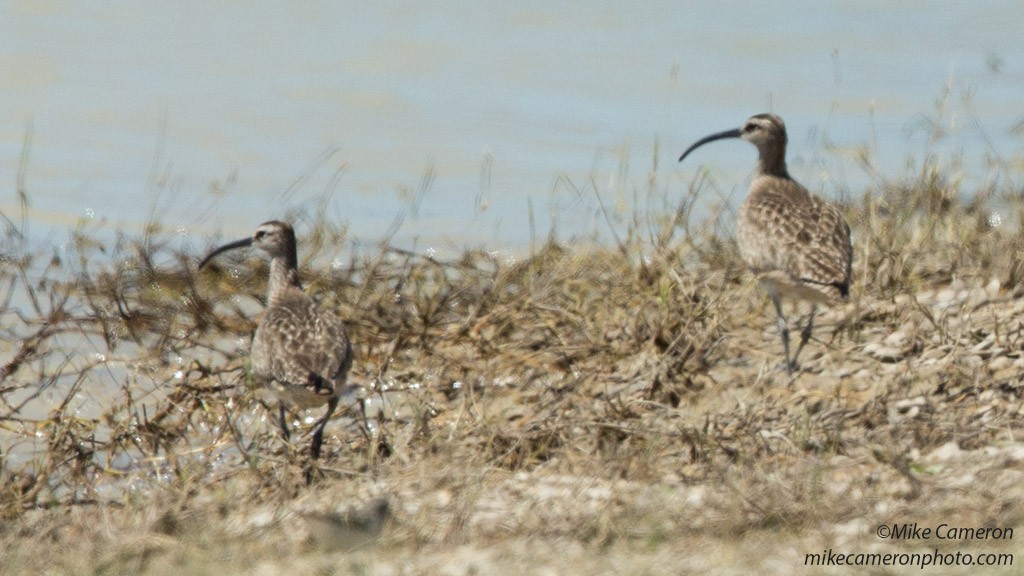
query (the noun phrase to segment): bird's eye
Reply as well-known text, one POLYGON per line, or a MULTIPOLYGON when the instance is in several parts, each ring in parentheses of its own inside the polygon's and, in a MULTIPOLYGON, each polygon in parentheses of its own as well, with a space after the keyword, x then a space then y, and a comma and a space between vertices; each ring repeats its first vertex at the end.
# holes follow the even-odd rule
POLYGON ((267 232, 262 230, 258 231, 257 231, 255 235, 255 239, 260 239, 264 238, 267 234, 267 232))
POLYGON ((744 126, 743 131, 745 133, 749 133, 754 131, 757 129, 757 125, 753 124, 754 123, 749 123, 744 126))

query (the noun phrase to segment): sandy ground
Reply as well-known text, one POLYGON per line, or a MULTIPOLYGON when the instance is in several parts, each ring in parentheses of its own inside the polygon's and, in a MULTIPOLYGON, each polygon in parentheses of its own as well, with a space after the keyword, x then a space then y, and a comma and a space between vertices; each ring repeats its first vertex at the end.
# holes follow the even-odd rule
MULTIPOLYGON (((387 402, 366 434, 344 417, 330 427, 322 480, 307 488, 300 482, 301 440, 288 447, 267 433, 267 456, 248 467, 234 465, 179 467, 176 478, 144 481, 121 497, 78 505, 34 506, 4 524, 3 574, 572 574, 1020 574, 1024 548, 1023 336, 1024 303, 991 279, 947 286, 885 301, 864 299, 824 314, 797 376, 777 369, 780 348, 769 311, 748 282, 737 289, 750 324, 724 319, 717 327, 706 358, 672 365, 672 342, 628 354, 602 355, 583 350, 566 370, 556 352, 498 357, 470 352, 454 339, 449 349, 412 349, 375 398, 387 402)), ((482 345, 492 324, 473 326, 482 345)))

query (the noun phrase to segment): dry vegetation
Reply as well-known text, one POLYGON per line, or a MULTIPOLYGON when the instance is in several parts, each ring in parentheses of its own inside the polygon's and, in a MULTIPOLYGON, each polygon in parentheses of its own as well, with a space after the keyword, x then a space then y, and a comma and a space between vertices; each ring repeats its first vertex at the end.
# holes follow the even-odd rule
MULTIPOLYGON (((194 273, 196 247, 178 247, 155 225, 146 236, 103 245, 84 227, 67 253, 29 253, 19 225, 8 222, 0 280, 5 298, 0 377, 0 572, 33 574, 312 573, 418 574, 799 572, 809 552, 1016 552, 1024 535, 1024 301, 1020 297, 1024 232, 1019 226, 991 224, 991 202, 1010 220, 1021 221, 1024 198, 1008 184, 966 206, 954 200, 959 192, 931 161, 912 178, 843 206, 854 229, 856 290, 850 305, 825 314, 795 378, 776 368, 781 357, 771 312, 719 226, 687 223, 688 203, 654 235, 631 234, 613 248, 566 247, 553 240, 514 264, 479 251, 449 262, 385 247, 375 253, 344 256, 345 232, 325 222, 302 221, 301 253, 307 287, 345 317, 358 349, 352 379, 366 386, 367 403, 339 416, 328 428, 321 478, 308 489, 301 480, 307 442, 284 443, 246 375, 246 343, 258 317, 265 265, 256 256, 218 273, 194 273), (1016 528, 1014 540, 889 542, 874 535, 878 524, 915 523, 1016 528)), ((977 569, 876 568, 877 573, 975 573, 977 569)))

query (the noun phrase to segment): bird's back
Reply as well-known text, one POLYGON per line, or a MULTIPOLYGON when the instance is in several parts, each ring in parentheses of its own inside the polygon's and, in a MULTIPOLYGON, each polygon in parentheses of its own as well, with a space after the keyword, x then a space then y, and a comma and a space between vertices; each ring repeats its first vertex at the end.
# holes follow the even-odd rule
POLYGON ((347 374, 352 364, 352 348, 343 323, 335 314, 321 307, 298 288, 290 287, 266 309, 255 334, 252 345, 252 368, 255 376, 285 400, 302 408, 318 406, 327 402, 330 397, 346 393, 347 374))
POLYGON ((847 298, 851 282, 852 249, 849 227, 836 207, 812 194, 792 178, 770 175, 760 175, 751 183, 751 190, 740 211, 737 236, 741 256, 754 273, 771 289, 794 298, 828 304, 838 298, 847 298))

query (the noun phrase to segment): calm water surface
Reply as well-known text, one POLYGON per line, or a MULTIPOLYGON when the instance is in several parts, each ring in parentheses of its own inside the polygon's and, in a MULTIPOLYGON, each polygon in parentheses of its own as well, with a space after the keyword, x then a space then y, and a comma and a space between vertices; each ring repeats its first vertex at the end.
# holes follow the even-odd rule
POLYGON ((473 246, 516 250, 528 245, 530 210, 542 237, 553 223, 564 236, 607 231, 596 197, 613 209, 663 205, 680 197, 703 164, 737 203, 752 165, 753 149, 742 143, 718 143, 679 167, 674 160, 685 146, 707 133, 737 126, 749 115, 769 109, 784 116, 790 129, 792 171, 810 187, 828 194, 864 191, 873 179, 855 160, 857 147, 869 147, 882 178, 899 178, 907 158, 928 150, 922 117, 936 117, 950 135, 939 143, 939 152, 964 155, 965 193, 986 182, 985 156, 1019 156, 1024 138, 1011 130, 1024 116, 1024 59, 1019 34, 1024 9, 1016 2, 799 2, 766 8, 762 2, 516 2, 373 3, 304 1, 271 6, 189 0, 173 3, 9 1, 0 12, 0 211, 17 213, 16 176, 28 140, 26 188, 30 195, 34 230, 63 229, 80 218, 99 219, 112 229, 139 230, 150 213, 200 248, 212 237, 247 235, 255 224, 295 209, 309 212, 329 193, 328 217, 350 225, 353 241, 376 242, 398 220, 397 243, 442 250, 473 246), (935 102, 949 90, 946 112, 937 115, 935 102))

